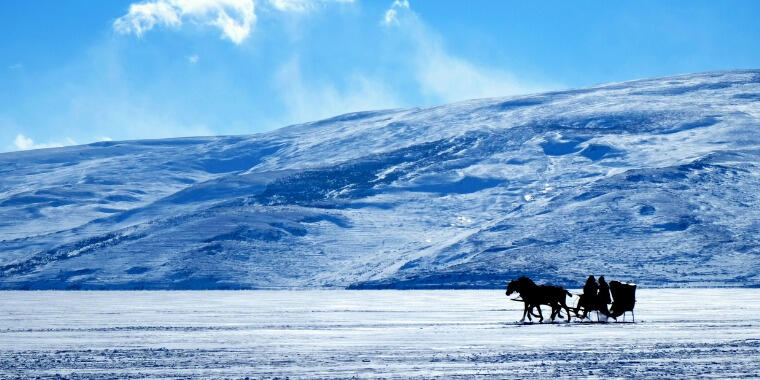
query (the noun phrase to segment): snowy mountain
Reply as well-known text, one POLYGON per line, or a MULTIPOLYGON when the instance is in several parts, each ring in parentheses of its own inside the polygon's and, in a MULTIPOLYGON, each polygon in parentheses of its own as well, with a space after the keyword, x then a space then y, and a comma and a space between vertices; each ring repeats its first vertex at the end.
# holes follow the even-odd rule
POLYGON ((91 288, 96 289, 346 287, 356 288, 501 287, 510 278, 526 273, 538 280, 577 286, 589 273, 650 285, 701 285, 760 286, 760 70, 707 73, 610 84, 596 87, 508 98, 475 100, 437 107, 354 113, 256 135, 111 142, 0 154, 0 288, 91 288))

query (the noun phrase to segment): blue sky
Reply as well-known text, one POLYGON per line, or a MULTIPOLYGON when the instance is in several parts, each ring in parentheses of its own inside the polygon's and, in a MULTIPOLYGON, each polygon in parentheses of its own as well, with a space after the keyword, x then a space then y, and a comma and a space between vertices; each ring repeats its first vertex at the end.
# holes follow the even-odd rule
POLYGON ((470 98, 511 95, 609 82, 701 71, 760 68, 760 1, 546 1, 536 5, 526 1, 276 0, 153 0, 143 1, 47 0, 33 1, 12 0, 0 2, 0 151, 89 143, 93 141, 263 132, 282 126, 359 110, 440 104, 470 98))

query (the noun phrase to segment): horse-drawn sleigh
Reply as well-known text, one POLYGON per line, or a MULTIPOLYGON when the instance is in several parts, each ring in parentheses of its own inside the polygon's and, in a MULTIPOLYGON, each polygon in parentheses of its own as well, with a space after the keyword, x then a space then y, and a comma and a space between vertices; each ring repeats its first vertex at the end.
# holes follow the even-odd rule
MULTIPOLYGON (((635 304, 635 295, 636 285, 622 283, 618 281, 611 281, 609 285, 609 292, 611 296, 611 307, 607 307, 605 297, 594 288, 590 290, 586 287, 584 293, 579 295, 575 308, 567 306, 566 299, 573 296, 570 292, 560 286, 544 285, 538 285, 528 278, 523 276, 509 283, 506 290, 506 295, 509 296, 514 293, 519 294, 520 298, 511 300, 524 303, 523 315, 520 321, 524 323, 526 316, 530 322, 533 316, 538 317, 540 323, 544 319, 541 309, 541 305, 551 306, 550 320, 554 321, 555 317, 564 318, 562 314, 562 308, 567 315, 567 321, 571 322, 571 310, 576 318, 583 320, 593 311, 597 312, 597 321, 600 321, 599 314, 616 319, 621 316, 625 317, 625 312, 631 312, 635 322, 633 311, 635 304)), ((605 287, 601 292, 607 292, 605 287)), ((606 299, 610 298, 608 294, 606 299)))

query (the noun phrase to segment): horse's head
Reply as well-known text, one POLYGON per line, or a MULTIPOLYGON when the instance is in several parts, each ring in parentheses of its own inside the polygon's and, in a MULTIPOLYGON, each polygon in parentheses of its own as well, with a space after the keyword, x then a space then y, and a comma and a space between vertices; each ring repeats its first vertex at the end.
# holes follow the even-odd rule
POLYGON ((525 289, 529 289, 538 286, 531 279, 525 276, 520 276, 517 281, 520 285, 521 288, 525 289))
POLYGON ((513 280, 509 282, 509 283, 506 290, 506 295, 508 296, 515 292, 519 292, 519 283, 517 280, 513 280))

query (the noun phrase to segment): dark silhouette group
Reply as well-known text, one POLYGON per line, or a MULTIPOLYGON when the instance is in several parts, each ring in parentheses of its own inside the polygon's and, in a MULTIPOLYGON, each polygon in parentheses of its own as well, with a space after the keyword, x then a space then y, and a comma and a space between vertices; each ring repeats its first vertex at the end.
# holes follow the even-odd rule
POLYGON ((598 284, 593 275, 590 275, 587 279, 583 289, 583 294, 579 294, 579 299, 576 307, 574 311, 577 316, 582 319, 586 318, 589 311, 597 311, 603 315, 609 317, 611 316, 607 305, 612 303, 609 286, 602 275, 599 278, 598 284), (582 308, 584 314, 578 315, 582 308))
MULTIPOLYGON (((600 314, 606 317, 615 319, 627 312, 631 312, 633 317, 633 310, 635 303, 635 293, 636 285, 622 283, 618 281, 612 281, 608 284, 602 275, 597 282, 594 276, 589 276, 584 284, 583 291, 579 296, 576 307, 571 309, 577 318, 586 319, 591 311, 597 311, 597 321, 600 314)), ((549 305, 552 309, 550 317, 552 321, 558 316, 563 319, 561 312, 565 308, 568 323, 571 317, 570 310, 565 301, 567 296, 573 295, 562 287, 549 285, 537 285, 530 279, 524 276, 509 282, 506 291, 507 296, 517 292, 520 296, 520 301, 524 303, 522 322, 527 318, 532 321, 532 316, 538 317, 540 322, 544 320, 540 305, 549 305)))

